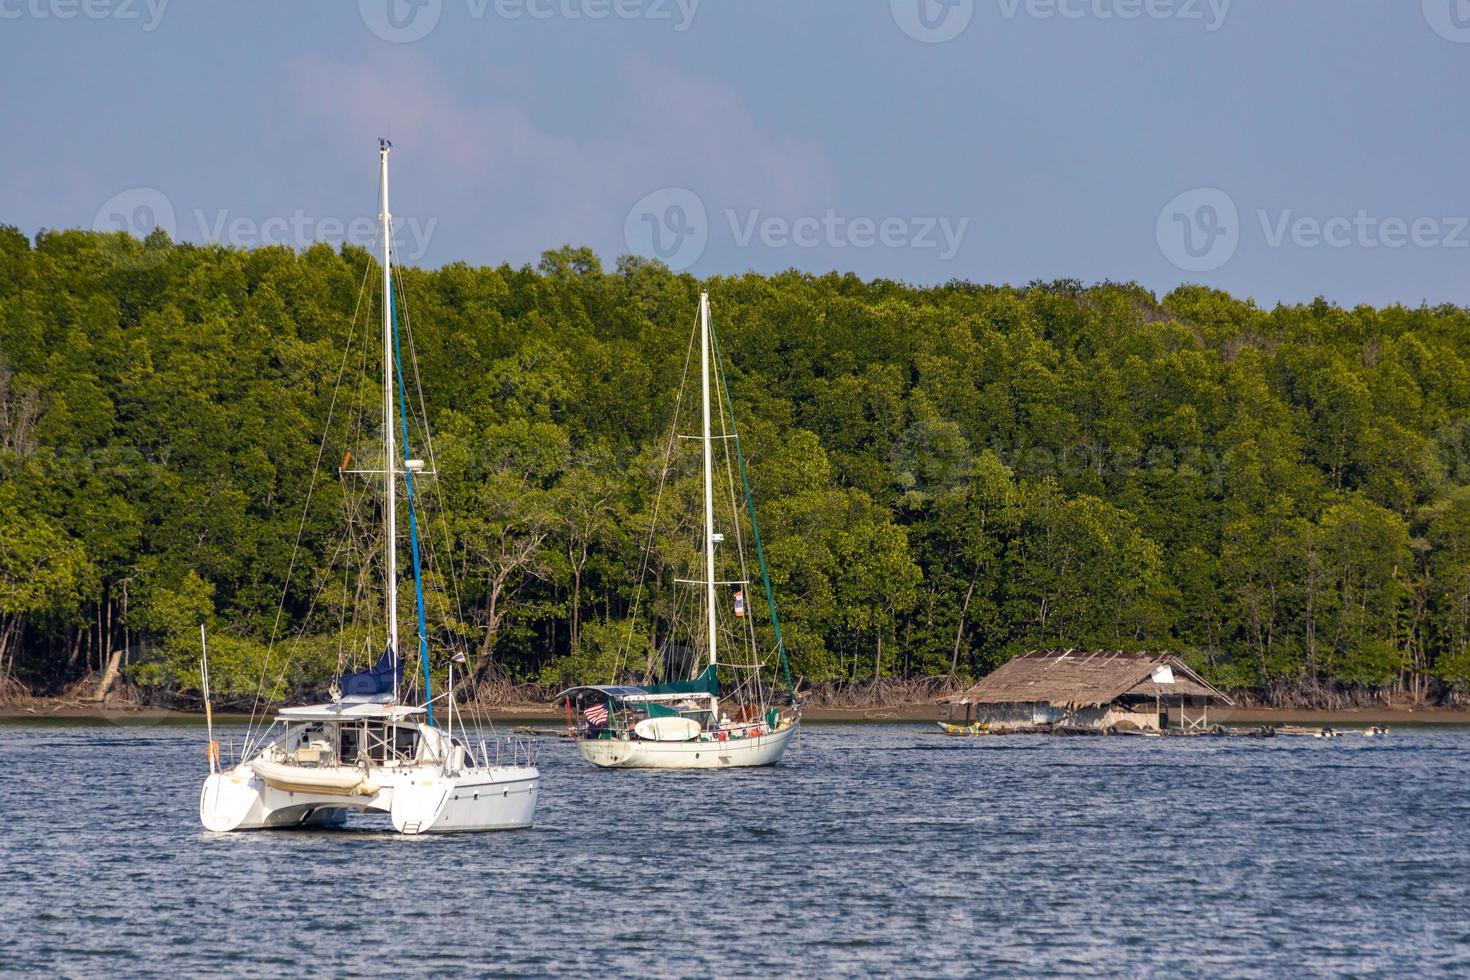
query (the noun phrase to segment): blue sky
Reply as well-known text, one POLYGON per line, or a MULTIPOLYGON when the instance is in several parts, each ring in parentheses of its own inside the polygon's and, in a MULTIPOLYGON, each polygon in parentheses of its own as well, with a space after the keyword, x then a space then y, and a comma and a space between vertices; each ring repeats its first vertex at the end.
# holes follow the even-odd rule
POLYGON ((609 264, 622 252, 653 251, 698 275, 798 268, 914 281, 1136 280, 1157 291, 1201 281, 1268 304, 1327 297, 1341 303, 1470 303, 1470 133, 1463 117, 1470 66, 1470 0, 354 0, 229 3, 200 0, 0 0, 0 116, 7 145, 0 157, 0 220, 23 228, 166 225, 180 239, 250 243, 360 237, 375 214, 376 137, 392 137, 399 253, 422 264, 534 262, 542 250, 569 243, 594 247, 609 264))

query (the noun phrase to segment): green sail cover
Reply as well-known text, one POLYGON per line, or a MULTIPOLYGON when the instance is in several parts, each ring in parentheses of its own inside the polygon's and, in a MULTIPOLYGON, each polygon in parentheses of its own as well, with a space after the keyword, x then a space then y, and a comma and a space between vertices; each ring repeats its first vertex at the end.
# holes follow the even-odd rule
POLYGON ((679 681, 655 685, 644 685, 641 689, 650 694, 707 694, 718 698, 719 689, 716 667, 710 664, 699 677, 688 681, 679 681))

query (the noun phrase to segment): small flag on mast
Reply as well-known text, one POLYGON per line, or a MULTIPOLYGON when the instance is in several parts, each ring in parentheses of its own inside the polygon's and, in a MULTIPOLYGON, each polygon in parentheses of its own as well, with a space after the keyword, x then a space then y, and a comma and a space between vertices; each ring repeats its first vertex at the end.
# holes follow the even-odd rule
POLYGON ((456 664, 463 664, 467 661, 464 652, 456 652, 452 658, 452 662, 456 664))
POLYGON ((734 602, 735 616, 743 618, 745 614, 745 609, 743 591, 736 591, 734 594, 734 602))

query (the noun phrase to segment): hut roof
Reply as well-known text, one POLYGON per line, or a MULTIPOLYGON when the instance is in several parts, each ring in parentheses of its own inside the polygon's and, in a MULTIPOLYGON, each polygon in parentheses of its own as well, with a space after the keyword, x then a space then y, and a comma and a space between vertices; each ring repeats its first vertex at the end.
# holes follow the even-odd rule
POLYGON ((967 690, 941 700, 954 704, 1042 703, 1071 709, 1104 706, 1126 695, 1204 698, 1213 703, 1230 705, 1230 699, 1202 679, 1175 654, 1166 653, 1085 652, 1032 651, 1014 658, 967 690))

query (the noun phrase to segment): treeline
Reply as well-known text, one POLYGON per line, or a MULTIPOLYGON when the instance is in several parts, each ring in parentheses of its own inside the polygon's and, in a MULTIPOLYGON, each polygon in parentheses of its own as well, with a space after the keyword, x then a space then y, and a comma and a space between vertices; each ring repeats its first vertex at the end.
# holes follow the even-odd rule
MULTIPOLYGON (((708 281, 795 673, 811 681, 984 672, 1020 650, 1043 647, 1177 648, 1221 684, 1273 692, 1352 686, 1429 699, 1470 681, 1470 313, 1457 307, 1343 310, 1325 302, 1270 310, 1197 286, 1157 298, 1137 285, 1054 282, 1013 289, 958 282, 932 288, 794 273, 708 281)), ((371 575, 343 575, 337 558, 354 485, 336 476, 338 447, 319 447, 351 325, 376 318, 371 255, 355 249, 227 249, 72 231, 25 235, 0 231, 0 673, 49 692, 120 659, 134 684, 164 692, 194 687, 199 622, 210 623, 216 688, 248 697, 258 683, 319 685, 342 659, 361 661, 364 624, 345 610, 372 602, 371 575), (290 656, 261 669, 273 630, 290 656), (305 503, 320 450, 327 473, 305 503)), ((446 542, 427 584, 437 621, 470 650, 479 677, 547 683, 602 678, 626 636, 658 471, 701 283, 631 257, 607 272, 590 251, 566 248, 530 267, 405 269, 401 277, 440 470, 446 542)), ((349 385, 377 370, 351 357, 349 385)), ((373 550, 370 521, 360 521, 361 550, 373 550)))

